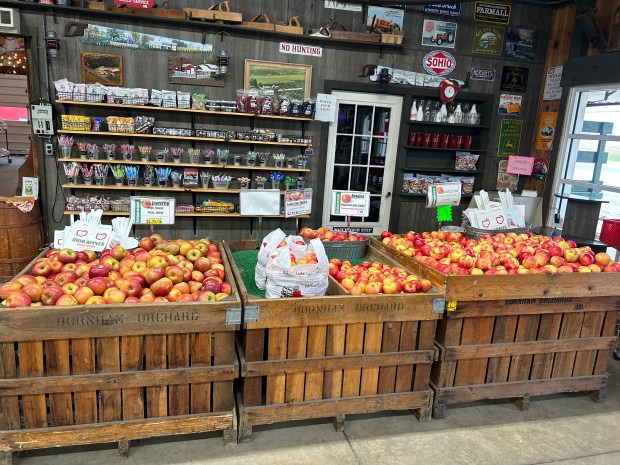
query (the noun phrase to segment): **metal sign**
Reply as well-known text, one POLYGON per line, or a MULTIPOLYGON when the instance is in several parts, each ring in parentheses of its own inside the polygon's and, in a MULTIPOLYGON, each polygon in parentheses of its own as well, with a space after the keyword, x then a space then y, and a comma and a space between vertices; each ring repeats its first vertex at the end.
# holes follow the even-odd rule
POLYGON ((503 67, 500 90, 512 92, 525 92, 527 88, 529 69, 527 68, 512 66, 505 66, 503 67))
POLYGON ((475 1, 474 21, 478 21, 505 25, 509 24, 511 11, 511 6, 509 5, 487 2, 475 1))
POLYGON ((496 73, 494 69, 482 68, 472 68, 470 72, 470 80, 477 80, 494 81, 496 73))
POLYGON ((460 16, 461 8, 461 3, 431 3, 425 5, 423 11, 427 13, 450 16, 460 16))
POLYGON ((439 76, 444 76, 449 74, 456 68, 456 59, 449 53, 445 51, 435 50, 426 54, 423 60, 423 66, 426 72, 432 75, 439 76))
POLYGON ((502 56, 503 45, 505 33, 505 29, 500 27, 481 25, 475 25, 472 43, 472 52, 476 54, 502 56))

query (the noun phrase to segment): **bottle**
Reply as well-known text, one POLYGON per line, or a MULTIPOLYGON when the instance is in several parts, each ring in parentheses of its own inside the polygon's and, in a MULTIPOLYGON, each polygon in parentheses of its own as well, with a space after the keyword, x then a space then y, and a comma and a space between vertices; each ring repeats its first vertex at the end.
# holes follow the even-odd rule
POLYGON ((476 109, 476 104, 473 104, 471 109, 469 113, 469 124, 478 124, 479 120, 478 121, 479 116, 476 109))
POLYGON ((439 107, 438 102, 433 102, 433 103, 430 115, 430 121, 433 122, 437 122, 438 110, 439 107))
POLYGON ((410 121, 415 121, 417 118, 417 102, 414 98, 410 111, 410 115, 409 117, 410 121))
POLYGON ((447 122, 448 114, 447 108, 445 103, 442 103, 441 107, 439 111, 440 118, 440 122, 447 122))
POLYGON ((423 121, 424 117, 424 100, 421 100, 417 110, 416 121, 423 121))
POLYGON ((454 122, 457 124, 461 124, 463 121, 463 113, 461 109, 461 105, 462 104, 458 103, 456 109, 454 113, 454 122))
POLYGON ((428 101, 425 106, 424 109, 424 116, 423 120, 426 122, 430 121, 431 112, 430 105, 430 101, 428 101))

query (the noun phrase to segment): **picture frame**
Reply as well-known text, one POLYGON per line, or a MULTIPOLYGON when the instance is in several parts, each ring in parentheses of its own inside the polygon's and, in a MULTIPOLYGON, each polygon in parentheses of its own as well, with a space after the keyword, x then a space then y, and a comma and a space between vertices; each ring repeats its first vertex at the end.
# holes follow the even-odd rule
POLYGON ((311 87, 312 65, 300 64, 296 64, 246 59, 244 69, 244 89, 247 90, 252 87, 259 88, 272 88, 276 91, 276 95, 280 92, 284 91, 289 98, 302 100, 310 97, 311 87))
POLYGON ((122 55, 116 54, 111 54, 87 52, 81 52, 81 70, 82 82, 86 84, 96 83, 100 83, 107 86, 113 86, 118 87, 122 86, 124 81, 123 76, 123 62, 122 55))

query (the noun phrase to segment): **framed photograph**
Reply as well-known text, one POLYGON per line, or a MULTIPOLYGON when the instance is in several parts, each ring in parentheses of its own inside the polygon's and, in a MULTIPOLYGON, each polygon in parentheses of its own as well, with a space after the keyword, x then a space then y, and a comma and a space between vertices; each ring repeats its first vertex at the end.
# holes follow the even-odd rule
POLYGON ((99 53, 81 52, 81 65, 82 81, 87 84, 92 83, 100 83, 109 86, 123 86, 123 71, 122 56, 114 54, 103 54, 99 53))
POLYGON ((244 73, 244 89, 255 88, 273 89, 276 94, 283 93, 293 99, 298 99, 302 100, 310 96, 312 65, 293 64, 246 59, 244 73))

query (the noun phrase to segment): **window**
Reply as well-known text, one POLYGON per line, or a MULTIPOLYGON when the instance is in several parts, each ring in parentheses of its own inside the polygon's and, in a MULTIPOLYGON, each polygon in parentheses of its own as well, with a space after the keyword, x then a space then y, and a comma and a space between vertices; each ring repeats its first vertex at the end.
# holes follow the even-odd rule
MULTIPOLYGON (((607 218, 620 218, 620 84, 612 86, 580 88, 573 88, 569 97, 565 122, 559 153, 558 171, 556 172, 554 193, 560 195, 607 201, 601 205, 600 220, 607 218)), ((566 202, 556 197, 554 202, 556 210, 562 219, 566 202)), ((603 221, 599 221, 598 231, 603 221)))

